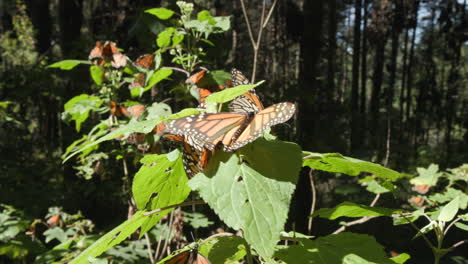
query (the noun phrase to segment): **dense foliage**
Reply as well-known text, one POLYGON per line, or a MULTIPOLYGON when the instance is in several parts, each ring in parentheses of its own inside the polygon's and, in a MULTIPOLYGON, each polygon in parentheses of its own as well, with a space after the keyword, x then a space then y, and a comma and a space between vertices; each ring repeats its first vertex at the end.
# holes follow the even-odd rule
POLYGON ((213 263, 468 263, 462 252, 466 248, 468 225, 467 167, 464 146, 467 142, 465 55, 463 27, 466 23, 465 4, 454 1, 311 1, 265 1, 261 4, 240 2, 163 3, 157 9, 141 1, 133 5, 129 2, 53 1, 25 4, 21 0, 5 2, 8 11, 0 23, 1 73, 0 132, 4 174, 1 181, 0 244, 0 263, 163 263, 178 253, 195 247, 213 263), (226 111, 226 103, 254 88, 266 106, 287 100, 295 101, 298 109, 292 122, 272 128, 252 143, 230 154, 217 150, 204 171, 190 178, 184 169, 181 145, 155 134, 158 124, 199 113, 226 111), (200 88, 225 86, 232 66, 251 73, 252 83, 212 93, 206 100, 206 109, 197 108, 200 88), (100 44, 114 51, 98 59, 92 53, 100 44), (203 78, 194 82, 190 77, 201 69, 209 70, 203 78), (143 61, 149 53, 154 60, 148 66, 143 61), (55 33, 60 41, 49 41, 55 33))

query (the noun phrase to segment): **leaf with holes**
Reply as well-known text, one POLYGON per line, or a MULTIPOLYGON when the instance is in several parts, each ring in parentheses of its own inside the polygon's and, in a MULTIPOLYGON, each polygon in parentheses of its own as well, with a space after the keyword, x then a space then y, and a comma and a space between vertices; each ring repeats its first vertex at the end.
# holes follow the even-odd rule
POLYGON ((301 162, 299 145, 278 141, 264 141, 255 142, 244 149, 239 156, 222 152, 218 152, 212 159, 207 169, 190 180, 188 185, 194 190, 198 190, 201 196, 227 225, 235 229, 242 229, 246 240, 262 257, 268 257, 272 255, 286 221, 292 194, 296 185, 301 162))

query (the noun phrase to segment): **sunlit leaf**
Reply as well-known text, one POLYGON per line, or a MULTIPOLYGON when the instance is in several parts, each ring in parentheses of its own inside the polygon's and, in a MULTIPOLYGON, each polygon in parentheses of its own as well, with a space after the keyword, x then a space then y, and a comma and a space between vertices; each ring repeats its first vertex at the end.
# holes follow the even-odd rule
POLYGON ((88 61, 80 60, 64 60, 57 62, 47 66, 47 67, 52 68, 58 68, 62 70, 70 70, 80 64, 85 64, 89 65, 92 64, 88 61))
POLYGON ((242 160, 236 155, 220 152, 216 154, 203 174, 199 173, 189 181, 190 188, 199 192, 201 196, 227 225, 235 229, 242 229, 246 240, 261 256, 271 256, 278 241, 286 220, 292 193, 295 188, 301 161, 299 147, 295 144, 276 141, 258 140, 241 151, 242 160))
POLYGON ((447 204, 442 208, 438 217, 438 220, 447 222, 452 220, 456 215, 459 209, 459 202, 460 200, 458 195, 457 197, 447 204))
POLYGON ((102 85, 103 81, 104 73, 104 71, 100 66, 94 65, 90 67, 90 73, 94 81, 98 86, 102 85))
POLYGON ((153 8, 151 9, 145 10, 145 13, 148 13, 154 15, 160 19, 162 20, 166 20, 170 18, 171 18, 174 13, 175 12, 169 9, 163 8, 153 8))
POLYGON ((412 179, 411 180, 410 182, 415 185, 419 185, 426 184, 430 186, 435 186, 437 182, 438 178, 443 174, 440 172, 438 172, 439 168, 437 164, 431 164, 427 169, 425 168, 420 168, 422 167, 417 168, 417 173, 418 171, 419 176, 412 179))
POLYGON ((342 173, 354 176, 358 175, 363 172, 371 173, 376 175, 377 177, 384 178, 394 181, 401 177, 399 173, 390 169, 381 166, 381 165, 349 157, 343 156, 338 153, 328 153, 324 154, 318 153, 311 153, 305 152, 304 155, 310 155, 310 157, 303 162, 303 166, 307 166, 319 170, 338 173, 342 173))
POLYGON ((401 210, 397 209, 392 209, 380 207, 372 207, 364 205, 357 204, 349 202, 344 202, 333 208, 322 208, 316 211, 312 216, 318 216, 322 218, 326 218, 332 220, 341 217, 352 217, 357 218, 355 217, 376 216, 391 216, 395 214, 401 213, 401 210))
POLYGON ((217 92, 212 94, 206 98, 206 102, 224 103, 232 100, 238 96, 243 94, 248 91, 258 86, 264 82, 265 81, 260 81, 260 82, 250 85, 240 85, 236 87, 227 89, 222 90, 224 91, 217 92))

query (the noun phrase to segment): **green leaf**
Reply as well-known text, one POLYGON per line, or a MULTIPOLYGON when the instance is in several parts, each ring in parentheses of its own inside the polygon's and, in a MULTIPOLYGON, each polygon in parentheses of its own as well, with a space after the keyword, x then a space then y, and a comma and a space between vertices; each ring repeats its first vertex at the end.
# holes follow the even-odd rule
POLYGON ((363 262, 356 263, 367 263, 394 264, 394 262, 388 259, 382 246, 376 242, 374 238, 368 235, 345 232, 339 234, 322 237, 314 240, 306 239, 298 239, 299 243, 291 246, 279 246, 279 250, 275 252, 275 257, 289 264, 302 263, 345 263, 345 259, 354 260, 357 258, 349 257, 352 254, 360 257, 363 262))
POLYGON ((47 66, 49 68, 58 68, 62 70, 70 70, 80 64, 85 64, 89 65, 92 64, 88 61, 78 60, 63 60, 58 62, 57 62, 47 66))
POLYGON ((295 144, 277 141, 268 142, 264 140, 258 140, 244 148, 240 157, 248 163, 242 161, 238 156, 222 152, 217 152, 204 172, 198 174, 189 181, 189 185, 193 190, 197 190, 201 196, 227 225, 235 229, 242 229, 246 240, 261 256, 267 257, 272 255, 284 226, 289 208, 292 194, 295 188, 301 163, 299 147, 295 144))
POLYGON ((313 155, 313 156, 303 161, 303 166, 307 166, 314 169, 337 173, 342 173, 354 176, 358 175, 363 172, 374 173, 377 177, 389 179, 394 181, 401 177, 400 173, 387 168, 381 166, 381 165, 353 158, 344 156, 338 153, 328 153, 324 154, 303 152, 307 155, 313 155))
POLYGON ((468 225, 458 222, 454 224, 456 225, 455 226, 463 230, 468 231, 468 225))
POLYGON ((402 253, 397 256, 390 258, 392 261, 398 264, 403 264, 412 257, 408 254, 406 253, 402 253))
POLYGON ((155 85, 161 81, 169 77, 174 72, 170 69, 160 69, 156 71, 149 77, 147 86, 144 89, 145 92, 155 85))
POLYGON ((172 46, 176 46, 183 41, 183 40, 185 36, 185 32, 181 31, 178 31, 174 32, 174 33, 172 37, 172 46))
POLYGON ((77 96, 76 96, 71 99, 65 104, 64 109, 67 114, 71 115, 70 120, 75 120, 76 128, 77 132, 81 130, 81 124, 88 118, 90 110, 97 111, 103 102, 99 97, 95 96, 91 96, 87 94, 82 94, 77 96))
POLYGON ((239 96, 263 83, 265 81, 261 81, 255 84, 244 85, 240 85, 236 87, 222 90, 224 91, 217 92, 212 94, 206 98, 206 102, 224 103, 230 101, 239 96))
POLYGON ((430 186, 435 186, 437 182, 438 178, 443 174, 440 172, 438 172, 439 168, 437 164, 431 164, 427 169, 419 167, 417 170, 419 176, 414 178, 410 180, 411 183, 415 185, 419 185, 426 184, 430 186))
POLYGON ((172 36, 175 32, 175 28, 171 27, 169 27, 165 30, 163 31, 158 34, 157 40, 157 44, 160 48, 169 47, 171 46, 172 36))
POLYGON ((380 184, 375 180, 370 180, 372 181, 367 182, 367 186, 366 190, 373 193, 378 194, 386 193, 394 190, 391 188, 394 187, 391 183, 389 183, 391 187, 389 187, 387 188, 380 184))
POLYGON ((162 20, 166 20, 172 17, 174 13, 175 12, 169 9, 163 8, 153 8, 151 9, 145 10, 145 13, 148 13, 154 15, 160 19, 162 20))
POLYGON ((424 207, 413 212, 412 213, 411 215, 403 217, 402 215, 396 215, 392 216, 393 220, 393 225, 396 225, 407 224, 415 221, 420 218, 419 217, 424 215, 424 207))
POLYGON ((203 227, 208 227, 208 226, 213 224, 215 222, 209 221, 207 217, 201 213, 195 212, 192 213, 188 212, 184 212, 184 221, 191 226, 196 229, 203 227))
POLYGON ((463 210, 467 208, 468 202, 468 195, 461 191, 453 188, 449 188, 443 193, 437 193, 433 195, 429 196, 429 199, 440 204, 443 204, 447 202, 451 201, 457 197, 459 197, 459 208, 463 210))
POLYGON ((372 262, 370 262, 364 259, 357 255, 351 253, 345 256, 344 256, 343 260, 343 264, 376 264, 378 263, 372 262))
POLYGON ((63 243, 64 242, 67 240, 67 236, 65 232, 62 228, 58 227, 54 227, 45 231, 44 234, 46 237, 46 238, 45 242, 47 243, 53 240, 53 239, 57 239, 59 241, 63 243))
POLYGON ((372 207, 364 205, 361 205, 349 202, 344 202, 333 208, 322 208, 316 211, 312 216, 318 216, 322 218, 326 218, 332 220, 343 216, 348 217, 353 217, 378 216, 391 216, 395 214, 401 213, 401 210, 397 209, 392 209, 380 207, 372 207))
POLYGON ((69 263, 71 264, 88 263, 88 259, 91 257, 97 257, 110 248, 118 244, 136 231, 143 223, 146 220, 147 216, 144 216, 142 211, 138 211, 129 219, 109 232, 94 243, 90 246, 78 256, 69 263))
POLYGON ((459 202, 460 200, 458 195, 457 197, 447 204, 442 208, 438 217, 438 220, 447 222, 452 220, 456 215, 459 209, 459 202))
POLYGON ((242 260, 246 254, 245 245, 245 240, 240 237, 236 236, 225 236, 216 238, 207 241, 200 246, 199 251, 202 255, 206 256, 212 263, 237 263, 236 261, 242 260))
POLYGON ((100 66, 94 65, 90 67, 90 73, 93 80, 98 86, 101 86, 103 82, 104 74, 104 70, 100 66))

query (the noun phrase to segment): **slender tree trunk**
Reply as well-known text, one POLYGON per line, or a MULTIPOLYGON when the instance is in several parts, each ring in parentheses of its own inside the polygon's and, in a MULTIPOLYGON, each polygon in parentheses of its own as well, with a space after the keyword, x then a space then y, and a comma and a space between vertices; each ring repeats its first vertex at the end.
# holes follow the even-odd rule
MULTIPOLYGON (((407 74, 407 60, 408 46, 409 32, 409 28, 405 28, 405 34, 403 50, 403 59, 402 57, 403 62, 401 80, 401 85, 399 99, 399 118, 400 124, 404 124, 403 123, 403 118, 405 111, 404 112, 405 93, 405 89, 407 74)), ((400 131, 400 136, 402 136, 402 131, 400 131)), ((401 125, 400 128, 404 127, 401 125)))
POLYGON ((361 120, 364 131, 365 131, 365 127, 367 100, 367 55, 368 51, 367 34, 368 12, 368 0, 364 0, 364 6, 363 10, 364 10, 363 22, 362 43, 362 49, 361 72, 361 83, 360 100, 360 104, 361 120))
POLYGON ((370 102, 370 117, 371 115, 370 129, 372 144, 372 148, 377 148, 379 140, 379 131, 380 105, 381 89, 383 80, 384 58, 386 39, 382 37, 375 41, 377 41, 375 49, 375 52, 372 81, 372 90, 370 102))
POLYGON ((411 44, 408 63, 406 83, 406 120, 409 120, 411 111, 412 99, 412 82, 413 78, 412 73, 415 46, 416 34, 418 23, 418 21, 419 1, 416 1, 415 9, 414 12, 414 16, 415 22, 412 34, 411 44))
POLYGON ((329 101, 333 100, 333 97, 335 89, 335 69, 336 47, 336 35, 337 29, 336 6, 336 0, 329 0, 329 16, 328 39, 328 65, 327 78, 328 88, 326 91, 329 101))
POLYGON ((62 51, 62 55, 65 57, 69 57, 73 55, 73 51, 80 37, 80 33, 81 29, 83 14, 82 13, 83 0, 59 0, 59 16, 60 38, 60 43, 62 51))
POLYGON ((43 0, 41 1, 24 1, 27 5, 31 18, 33 25, 37 32, 37 47, 39 53, 43 53, 49 50, 51 42, 52 24, 51 18, 49 10, 49 0, 43 0))
POLYGON ((395 26, 393 30, 392 29, 391 51, 391 55, 389 69, 389 78, 387 90, 386 96, 387 94, 386 101, 387 113, 390 114, 392 110, 392 106, 394 98, 395 90, 396 77, 397 61, 399 42, 399 33, 396 28, 395 26))
POLYGON ((355 0, 355 15, 353 41, 353 51, 352 74, 351 104, 351 152, 355 151, 360 145, 362 139, 360 131, 359 112, 359 77, 360 55, 360 51, 361 31, 360 27, 361 23, 361 0, 355 0))

